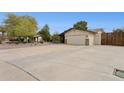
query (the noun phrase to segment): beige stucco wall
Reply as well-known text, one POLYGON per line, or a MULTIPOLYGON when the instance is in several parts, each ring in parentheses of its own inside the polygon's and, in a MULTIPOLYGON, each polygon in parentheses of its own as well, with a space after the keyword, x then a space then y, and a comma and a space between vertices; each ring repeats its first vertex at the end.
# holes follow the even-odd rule
POLYGON ((95 34, 94 34, 90 32, 77 30, 72 30, 65 33, 65 40, 67 40, 67 44, 80 45, 85 45, 85 39, 89 39, 89 45, 94 45, 95 43, 94 44, 95 38, 95 34))

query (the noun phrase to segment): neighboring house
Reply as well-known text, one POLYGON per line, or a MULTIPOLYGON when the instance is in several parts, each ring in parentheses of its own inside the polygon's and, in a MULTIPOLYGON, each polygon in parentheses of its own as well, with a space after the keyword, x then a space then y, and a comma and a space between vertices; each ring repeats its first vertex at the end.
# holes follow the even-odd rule
POLYGON ((5 31, 4 33, 0 32, 0 39, 3 43, 4 42, 7 40, 7 33, 5 31))
POLYGON ((102 29, 96 29, 92 31, 86 30, 88 31, 79 30, 72 28, 70 29, 69 29, 64 32, 60 34, 61 38, 61 41, 66 44, 79 45, 101 45, 101 33, 103 32, 102 29))
POLYGON ((39 43, 43 43, 43 40, 41 36, 40 35, 36 35, 35 37, 34 35, 34 41, 39 43))

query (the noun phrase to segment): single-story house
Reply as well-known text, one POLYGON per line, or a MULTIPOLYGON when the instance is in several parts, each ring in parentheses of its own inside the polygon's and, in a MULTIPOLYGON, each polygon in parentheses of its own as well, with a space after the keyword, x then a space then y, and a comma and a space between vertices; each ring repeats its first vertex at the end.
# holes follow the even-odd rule
POLYGON ((39 35, 35 35, 34 37, 34 41, 40 43, 44 42, 43 41, 42 37, 39 35))
POLYGON ((61 38, 61 41, 66 44, 77 45, 101 45, 101 33, 104 31, 101 29, 96 29, 92 31, 90 30, 82 31, 84 30, 79 30, 72 28, 70 29, 69 29, 60 34, 61 38))

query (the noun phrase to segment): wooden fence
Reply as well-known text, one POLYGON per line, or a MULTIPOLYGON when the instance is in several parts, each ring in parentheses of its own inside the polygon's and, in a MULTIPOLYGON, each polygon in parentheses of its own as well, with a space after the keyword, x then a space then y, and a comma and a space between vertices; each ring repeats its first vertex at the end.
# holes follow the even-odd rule
POLYGON ((115 45, 124 46, 124 32, 116 32, 112 33, 102 33, 101 38, 101 44, 104 45, 115 45))

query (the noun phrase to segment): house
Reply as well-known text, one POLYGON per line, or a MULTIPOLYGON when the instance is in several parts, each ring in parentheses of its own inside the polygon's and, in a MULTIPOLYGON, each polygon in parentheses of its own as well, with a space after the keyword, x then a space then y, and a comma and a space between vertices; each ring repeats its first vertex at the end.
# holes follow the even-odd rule
POLYGON ((69 29, 60 34, 61 38, 61 41, 66 44, 77 45, 101 45, 101 33, 104 31, 101 29, 96 29, 92 31, 88 30, 87 31, 79 30, 72 28, 70 29, 69 29))
POLYGON ((34 41, 38 43, 43 43, 43 40, 41 36, 39 35, 35 35, 34 37, 34 41))
POLYGON ((0 40, 2 43, 6 43, 4 42, 8 41, 7 34, 6 32, 2 33, 4 32, 0 32, 0 40))

